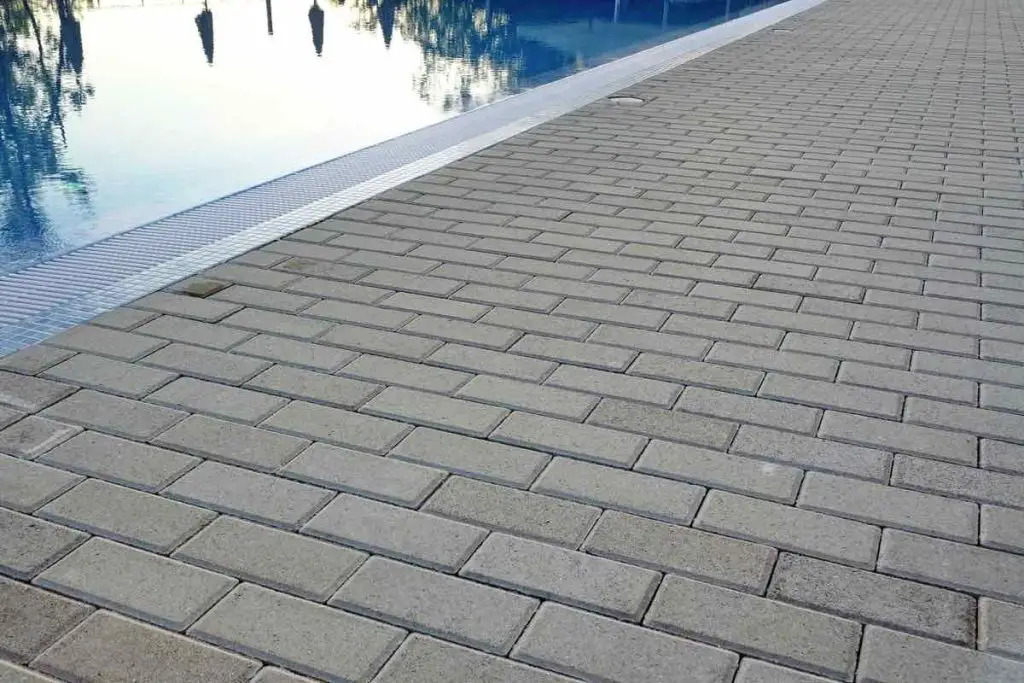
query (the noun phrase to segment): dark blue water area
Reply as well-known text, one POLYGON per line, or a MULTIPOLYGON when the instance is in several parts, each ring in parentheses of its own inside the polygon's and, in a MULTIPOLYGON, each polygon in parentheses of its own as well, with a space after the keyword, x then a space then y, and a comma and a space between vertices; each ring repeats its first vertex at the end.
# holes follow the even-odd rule
POLYGON ((0 0, 0 273, 9 272, 70 249, 230 193, 397 136, 596 64, 782 2, 773 0, 207 0, 0 0))

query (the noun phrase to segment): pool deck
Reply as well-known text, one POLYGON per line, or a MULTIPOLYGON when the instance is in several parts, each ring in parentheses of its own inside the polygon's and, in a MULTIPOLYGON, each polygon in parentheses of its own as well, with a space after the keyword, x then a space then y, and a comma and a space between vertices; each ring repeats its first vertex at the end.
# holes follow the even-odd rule
POLYGON ((298 683, 307 679, 388 683, 555 683, 561 681, 731 683, 1020 683, 1024 672, 1024 5, 1010 0, 831 0, 625 91, 643 103, 597 102, 0 361, 0 464, 0 624, 0 681, 144 681, 148 683, 298 683))

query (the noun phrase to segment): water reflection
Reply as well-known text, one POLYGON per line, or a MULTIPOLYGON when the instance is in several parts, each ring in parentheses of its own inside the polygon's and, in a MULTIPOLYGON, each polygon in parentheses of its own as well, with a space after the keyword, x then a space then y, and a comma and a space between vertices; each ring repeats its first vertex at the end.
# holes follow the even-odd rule
POLYGON ((347 152, 390 138, 603 60, 781 0, 276 0, 169 0, 17 0, 0 0, 0 272, 347 152))

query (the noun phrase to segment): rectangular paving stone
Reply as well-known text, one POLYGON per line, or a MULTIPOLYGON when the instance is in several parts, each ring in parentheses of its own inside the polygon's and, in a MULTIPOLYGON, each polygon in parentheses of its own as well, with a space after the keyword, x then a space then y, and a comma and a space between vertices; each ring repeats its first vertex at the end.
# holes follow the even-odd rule
POLYGON ((646 625, 705 641, 720 646, 803 670, 837 677, 845 681, 852 681, 857 661, 857 652, 860 639, 860 625, 852 621, 740 592, 670 575, 664 580, 644 621, 646 625))
POLYGON ((889 390, 911 395, 924 396, 965 403, 974 404, 977 399, 978 387, 975 382, 964 379, 941 377, 920 372, 909 372, 848 361, 844 361, 839 369, 838 381, 857 385, 889 390))
POLYGON ((734 683, 830 683, 829 679, 783 667, 747 657, 741 661, 734 683))
MULTIPOLYGON (((489 310, 493 306, 506 306, 511 308, 522 309, 544 313, 552 311, 563 299, 564 293, 560 296, 535 292, 530 292, 481 284, 467 284, 451 296, 460 302, 475 302, 479 304, 487 304, 487 306, 474 306, 474 310, 477 314, 472 320, 478 318, 489 310)), ((464 317, 453 315, 449 317, 464 317)), ((437 312, 442 315, 447 314, 437 312)))
POLYGON ((282 365, 275 365, 250 380, 244 386, 266 393, 301 399, 344 408, 355 408, 362 404, 381 389, 381 385, 282 365))
POLYGON ((367 381, 399 386, 425 391, 431 391, 450 395, 471 378, 469 374, 441 368, 368 354, 364 354, 344 366, 338 373, 342 375, 367 381))
POLYGON ((186 412, 118 397, 90 390, 82 390, 43 411, 40 416, 73 423, 126 438, 144 440, 151 438, 187 416, 186 412))
POLYGON ((544 335, 581 341, 586 338, 596 327, 595 323, 587 321, 503 307, 496 307, 480 319, 480 322, 526 332, 531 332, 544 335))
POLYGON ((427 362, 447 368, 451 368, 475 373, 479 372, 535 382, 541 381, 557 367, 556 363, 495 351, 451 343, 447 343, 429 356, 427 362))
POLYGON ((979 601, 978 618, 979 622, 978 649, 1002 656, 1019 659, 1024 658, 1024 607, 985 598, 979 601))
POLYGON ((981 545, 1005 551, 1024 554, 1024 511, 985 505, 981 506, 981 545))
POLYGON ((297 436, 309 438, 337 445, 356 448, 382 454, 399 442, 412 429, 411 425, 301 401, 293 401, 261 424, 261 426, 297 436))
POLYGON ((727 390, 735 393, 751 395, 755 393, 760 385, 765 373, 763 371, 719 365, 658 354, 643 352, 629 368, 628 374, 676 382, 683 385, 692 385, 727 390))
POLYGON ((246 306, 284 312, 295 313, 313 304, 316 298, 242 285, 233 285, 215 294, 211 299, 239 304, 246 306))
POLYGON ((920 398, 912 397, 907 399, 905 419, 909 422, 937 427, 945 427, 975 435, 999 438, 1024 444, 1024 415, 1012 414, 952 404, 920 398))
POLYGON ((31 375, 38 373, 74 355, 74 351, 39 344, 26 347, 8 355, 0 357, 0 369, 31 375))
POLYGON ((858 387, 827 381, 815 380, 769 372, 758 392, 758 396, 772 398, 817 407, 891 419, 900 419, 903 407, 903 395, 869 388, 858 387))
POLYGON ((460 572, 462 576, 541 598, 550 599, 623 619, 638 621, 646 608, 660 579, 659 573, 539 542, 494 532, 477 550, 460 572))
POLYGON ((203 275, 208 278, 223 280, 231 282, 272 289, 280 289, 289 283, 299 279, 295 275, 259 268, 229 264, 222 264, 206 271, 203 275))
POLYGON ((706 339, 666 333, 602 324, 587 339, 587 345, 598 344, 624 348, 632 353, 638 350, 654 352, 698 360, 704 356, 711 343, 706 339))
POLYGON ((710 491, 695 522, 696 527, 753 541, 770 544, 776 547, 863 568, 873 568, 877 552, 880 532, 877 527, 832 516, 798 509, 779 504, 720 491, 710 491))
POLYGON ((677 384, 605 371, 568 365, 562 365, 545 380, 545 384, 612 397, 652 404, 665 408, 670 408, 683 389, 677 384))
POLYGON ((794 503, 804 473, 798 468, 733 455, 708 449, 656 440, 652 440, 633 468, 638 471, 709 487, 726 490, 785 503, 794 503))
POLYGON ((397 387, 388 387, 361 408, 361 412, 382 417, 392 418, 423 426, 434 427, 458 432, 474 436, 485 436, 493 430, 510 411, 504 409, 397 387))
POLYGON ((784 552, 778 560, 767 595, 772 598, 863 622, 877 624, 928 637, 964 645, 973 645, 976 631, 976 600, 970 596, 912 581, 908 581, 784 552))
POLYGON ((1024 477, 965 466, 956 465, 902 455, 897 455, 894 465, 891 483, 896 486, 957 498, 1024 509, 1024 477))
POLYGON ((142 359, 141 363, 202 379, 234 385, 239 385, 270 366, 269 362, 232 353, 228 353, 180 343, 172 343, 142 359))
POLYGON ((773 548, 702 531, 614 511, 607 511, 601 517, 584 544, 583 550, 599 556, 668 573, 674 573, 747 591, 761 593, 767 584, 777 553, 773 548))
POLYGON ((178 374, 140 365, 83 353, 75 356, 43 372, 46 377, 131 398, 140 398, 173 380, 178 374))
POLYGON ((865 683, 916 683, 920 681, 1014 681, 1024 679, 1024 663, 875 626, 867 626, 865 631, 858 670, 858 681, 865 683))
POLYGON ((454 342, 496 350, 505 350, 521 336, 520 332, 489 324, 485 317, 474 323, 427 315, 420 315, 402 328, 402 332, 426 336, 431 338, 454 342))
POLYGON ((197 458, 141 443, 123 439, 92 431, 85 431, 41 456, 38 461, 85 475, 148 491, 158 491, 200 462, 197 458))
POLYGON ((145 680, 149 683, 179 683, 183 681, 207 681, 211 683, 245 683, 260 666, 259 662, 105 611, 95 613, 32 663, 36 668, 67 680, 124 683, 145 680))
POLYGON ((448 296, 465 283, 453 279, 378 269, 366 276, 360 280, 360 285, 370 285, 403 291, 408 291, 437 296, 448 296))
POLYGON ((422 427, 417 427, 400 443, 391 450, 390 457, 436 467, 452 472, 494 483, 519 488, 527 488, 551 458, 545 453, 490 442, 475 438, 422 427))
POLYGON ((675 405, 675 409, 722 418, 751 423, 758 425, 806 433, 813 433, 817 427, 821 412, 818 409, 770 400, 744 396, 698 387, 687 387, 675 405))
POLYGON ((334 372, 358 355, 354 352, 329 346, 269 335, 260 334, 231 349, 234 354, 243 354, 280 363, 293 365, 326 372, 334 372))
POLYGON ((457 396, 514 410, 522 410, 554 417, 561 417, 576 421, 580 421, 586 417, 597 403, 597 398, 576 392, 525 382, 485 375, 478 375, 472 379, 457 392, 457 396))
POLYGON ((0 428, 4 428, 17 422, 27 415, 23 412, 1 406, 0 407, 0 428))
POLYGON ((403 627, 437 636, 496 654, 507 654, 540 603, 535 599, 426 569, 415 567, 384 558, 373 557, 363 564, 330 601, 331 605, 403 627))
POLYGON ((625 401, 610 399, 603 399, 588 417, 588 423, 609 428, 641 434, 645 436, 715 448, 726 448, 736 431, 736 424, 719 419, 661 409, 625 401))
MULTIPOLYGON (((81 427, 66 424, 34 415, 29 415, 5 428, 0 430, 0 452, 27 459, 34 459, 82 431, 81 427)), ((0 423, 4 422, 0 417, 0 423)))
POLYGON ((439 470, 397 460, 316 443, 304 451, 281 470, 281 474, 317 485, 409 507, 418 507, 445 477, 445 473, 439 470))
POLYGON ((661 478, 566 458, 555 458, 531 487, 531 491, 585 503, 608 509, 618 509, 638 515, 684 525, 691 522, 706 491, 701 487, 661 478))
POLYGON ((133 302, 132 307, 190 318, 208 322, 216 322, 242 308, 236 304, 229 303, 212 299, 187 296, 166 292, 155 292, 133 302))
POLYGON ((791 374, 821 378, 830 380, 835 377, 839 363, 834 359, 811 355, 720 341, 716 341, 704 359, 709 362, 766 370, 772 370, 791 374))
POLYGON ((250 584, 243 584, 206 614, 190 629, 189 634, 308 675, 336 682, 369 680, 399 645, 406 634, 404 630, 250 584))
POLYGON ((634 683, 641 680, 650 683, 676 683, 683 671, 693 683, 726 683, 731 680, 739 657, 734 653, 672 636, 649 629, 552 603, 545 603, 513 651, 512 658, 586 680, 614 683, 634 683))
POLYGON ((556 315, 562 315, 567 317, 655 330, 660 328, 669 315, 667 312, 636 306, 623 305, 589 301, 578 299, 565 299, 552 311, 556 315))
POLYGON ((838 473, 878 481, 888 481, 892 461, 891 453, 866 447, 848 445, 816 438, 743 424, 730 448, 733 453, 752 456, 812 469, 838 473))
POLYGON ((489 437, 494 440, 575 458, 621 467, 630 467, 648 441, 643 437, 584 424, 577 424, 517 411, 512 413, 489 437))
MULTIPOLYGON (((370 305, 332 300, 322 300, 304 311, 301 315, 389 330, 395 330, 414 318, 414 315, 406 311, 389 310, 380 308, 376 305, 370 305)), ((311 336, 316 336, 324 331, 328 327, 323 325, 324 329, 311 336)))
POLYGON ((975 594, 1024 604, 1024 557, 995 550, 917 535, 897 530, 886 529, 883 533, 877 569, 881 572, 975 594))
POLYGON ((319 602, 325 602, 341 584, 367 558, 365 553, 227 516, 221 516, 174 552, 173 558, 195 565, 319 602))
POLYGON ((199 415, 192 415, 152 440, 154 444, 257 470, 272 472, 288 462, 310 444, 308 440, 199 415))
MULTIPOLYGON (((92 607, 22 583, 0 578, 0 657, 21 664, 26 664, 83 620, 93 611, 92 607)), ((0 681, 6 681, 4 671, 0 668, 0 681)))
POLYGON ((981 467, 986 469, 1015 474, 1024 474, 1024 445, 1013 444, 986 439, 981 439, 980 455, 981 467))
POLYGON ((63 493, 82 480, 80 476, 41 464, 5 455, 0 455, 0 506, 7 507, 25 513, 31 513, 49 501, 63 493))
POLYGON ((458 520, 575 548, 580 544, 599 516, 600 510, 590 506, 561 500, 547 496, 461 477, 455 476, 448 478, 423 506, 423 510, 458 520))
POLYGON ((806 475, 797 505, 803 508, 887 527, 893 527, 973 544, 978 539, 978 510, 976 504, 870 482, 809 471, 806 475))
POLYGON ((319 339, 323 342, 355 350, 414 361, 422 361, 443 344, 440 340, 419 337, 352 325, 338 324, 319 339))
MULTIPOLYGON (((212 324, 166 315, 147 323, 134 331, 141 335, 145 334, 162 339, 206 347, 219 350, 225 350, 253 336, 253 332, 229 327, 219 324, 212 324)), ((165 343, 157 345, 149 345, 144 353, 124 358, 126 360, 134 360, 155 350, 165 343)), ((98 350, 91 350, 100 355, 107 355, 98 350)))
MULTIPOLYGON (((128 361, 135 360, 165 345, 166 341, 146 334, 137 328, 135 332, 125 332, 88 325, 79 325, 46 340, 47 345, 85 352, 128 361)), ((162 331, 166 326, 157 324, 153 329, 162 331)), ((41 363, 37 360, 32 365, 37 366, 41 363)), ((38 367, 38 371, 46 368, 38 367)), ((157 323, 154 321, 146 325, 157 323)))
POLYGON ((450 573, 458 570, 487 534, 482 528, 347 494, 340 494, 301 529, 303 533, 450 573))
POLYGON ((228 592, 236 583, 235 579, 100 538, 92 538, 38 576, 35 582, 40 586, 174 630, 183 630, 228 592))
POLYGON ((411 634, 394 654, 375 679, 375 683, 440 683, 444 681, 486 682, 491 681, 505 681, 517 683, 569 683, 573 680, 500 657, 448 643, 418 634, 411 634))
POLYGON ((165 498, 93 479, 88 479, 43 507, 35 514, 45 519, 117 541, 159 553, 168 553, 194 534, 216 516, 213 512, 169 500, 165 498))
POLYGON ((5 541, 0 547, 0 573, 17 579, 28 580, 65 555, 88 538, 87 534, 6 509, 0 507, 0 537, 5 541))
POLYGON ((148 401, 175 408, 202 413, 250 424, 254 424, 264 419, 288 403, 287 399, 239 388, 186 377, 182 377, 146 397, 148 401))
POLYGON ((5 404, 20 411, 36 412, 75 392, 75 387, 70 385, 46 379, 32 377, 10 372, 0 371, 0 404, 5 404))
MULTIPOLYGON (((973 466, 977 464, 977 437, 932 428, 826 410, 818 434, 827 438, 900 451, 925 457, 973 466)), ((908 411, 912 399, 908 399, 908 411)))
POLYGON ((525 335, 511 347, 510 352, 532 357, 568 363, 600 369, 623 371, 636 356, 635 351, 582 342, 532 335, 525 335))
POLYGON ((895 326, 859 321, 854 326, 851 339, 868 341, 911 348, 933 350, 952 354, 972 356, 977 353, 977 340, 971 337, 926 330, 913 330, 895 326))
POLYGON ((799 333, 789 332, 783 341, 782 350, 800 352, 828 357, 829 358, 856 361, 904 369, 909 367, 911 353, 909 349, 898 348, 863 342, 843 340, 799 333))
POLYGON ((973 359, 943 354, 915 351, 913 356, 912 369, 916 371, 931 373, 939 375, 993 382, 1018 386, 1024 386, 1024 366, 983 359, 973 359))
POLYGON ((288 529, 298 528, 326 503, 333 495, 330 491, 281 478, 211 461, 205 461, 179 479, 163 491, 164 495, 207 508, 288 529))

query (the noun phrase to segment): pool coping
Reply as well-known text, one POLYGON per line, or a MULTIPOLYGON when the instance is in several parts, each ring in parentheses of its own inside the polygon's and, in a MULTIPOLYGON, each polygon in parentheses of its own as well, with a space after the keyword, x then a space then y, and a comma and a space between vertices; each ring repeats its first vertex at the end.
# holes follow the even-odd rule
POLYGON ((825 2, 821 0, 791 0, 556 80, 441 122, 101 240, 56 257, 0 277, 0 356, 40 341, 109 310, 328 217, 387 190, 680 65, 825 2))

